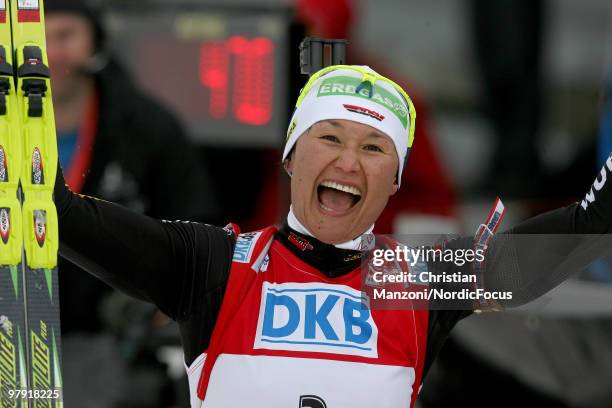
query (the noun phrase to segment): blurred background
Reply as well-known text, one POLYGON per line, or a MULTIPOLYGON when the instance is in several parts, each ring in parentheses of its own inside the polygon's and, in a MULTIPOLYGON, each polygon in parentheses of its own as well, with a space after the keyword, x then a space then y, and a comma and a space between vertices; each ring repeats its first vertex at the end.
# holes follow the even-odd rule
MULTIPOLYGON (((508 208, 503 228, 543 211, 581 200, 612 148, 612 7, 607 0, 435 0, 172 0, 93 1, 47 0, 47 33, 61 161, 67 181, 75 191, 115 201, 159 218, 196 220, 221 225, 234 221, 245 231, 284 220, 288 207, 288 181, 279 162, 286 129, 298 92, 308 78, 300 74, 298 45, 305 35, 349 39, 348 63, 369 65, 403 85, 417 107, 417 134, 400 192, 394 196, 376 226, 379 233, 473 233, 498 195, 508 208)), ((579 313, 562 308, 534 308, 492 316, 473 316, 460 323, 425 382, 418 404, 423 407, 537 404, 544 407, 612 407, 612 306, 604 301, 579 313)), ((155 308, 120 295, 68 264, 60 266, 65 396, 67 406, 108 407, 188 407, 188 394, 177 328, 155 308)), ((576 296, 612 299, 610 269, 604 261, 556 294, 562 300, 576 296)))

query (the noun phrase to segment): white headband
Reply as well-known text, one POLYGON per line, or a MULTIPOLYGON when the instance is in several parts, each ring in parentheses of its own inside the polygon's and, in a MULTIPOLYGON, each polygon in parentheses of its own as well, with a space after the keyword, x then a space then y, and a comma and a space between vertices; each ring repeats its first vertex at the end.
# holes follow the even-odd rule
POLYGON ((321 120, 332 119, 344 119, 372 126, 389 136, 394 143, 399 160, 398 177, 398 184, 400 183, 402 171, 412 143, 411 137, 413 130, 409 127, 415 123, 411 102, 407 101, 391 82, 366 66, 349 66, 330 70, 317 78, 313 76, 314 82, 307 85, 303 90, 289 125, 283 159, 286 159, 300 136, 313 125, 321 120))

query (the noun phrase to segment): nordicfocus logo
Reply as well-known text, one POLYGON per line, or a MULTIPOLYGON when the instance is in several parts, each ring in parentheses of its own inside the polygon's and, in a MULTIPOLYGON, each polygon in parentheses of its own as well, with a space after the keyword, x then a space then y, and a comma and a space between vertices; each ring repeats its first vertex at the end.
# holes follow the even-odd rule
POLYGON ((343 104, 344 108, 351 112, 369 116, 379 121, 383 121, 385 117, 381 114, 372 110, 362 107, 354 105, 347 104, 343 104))
POLYGON ((0 145, 0 182, 7 182, 8 180, 8 169, 7 156, 5 151, 2 145, 0 145))
POLYGON ((242 263, 249 263, 256 243, 261 233, 261 232, 246 233, 238 235, 234 249, 233 260, 234 261, 242 263))
POLYGON ((44 178, 43 169, 42 156, 37 146, 33 151, 32 158, 32 184, 44 184, 44 178))
POLYGON ((263 282, 262 293, 257 329, 254 345, 254 349, 265 349, 307 352, 320 352, 378 358, 377 346, 378 330, 369 309, 362 305, 362 292, 344 285, 316 283, 278 283, 263 282))
POLYGON ((299 408, 327 408, 325 401, 321 398, 315 395, 302 395, 304 396, 300 396, 299 404, 299 408))
POLYGON ((605 165, 602 168, 599 176, 595 180, 591 188, 584 198, 581 203, 582 208, 586 210, 589 204, 594 202, 596 200, 594 192, 601 190, 604 186, 607 180, 607 174, 606 167, 612 173, 612 153, 606 161, 605 165))
POLYGON ((34 210, 34 231, 36 240, 39 246, 42 248, 44 244, 46 236, 46 211, 42 210, 34 210))
POLYGON ((7 243, 9 238, 10 230, 10 208, 1 207, 0 210, 0 237, 5 245, 7 243))

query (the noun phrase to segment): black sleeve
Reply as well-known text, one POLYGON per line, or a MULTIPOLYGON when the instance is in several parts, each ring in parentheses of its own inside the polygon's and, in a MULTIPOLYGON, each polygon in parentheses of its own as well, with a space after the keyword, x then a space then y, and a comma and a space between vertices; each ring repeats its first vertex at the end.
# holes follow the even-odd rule
POLYGON ((612 230, 612 181, 612 154, 602 168, 595 181, 581 202, 538 215, 493 238, 487 259, 485 281, 488 290, 512 291, 513 296, 512 300, 500 302, 504 307, 515 307, 528 302, 544 294, 571 276, 582 270, 595 260, 612 254, 612 241, 609 234, 612 230))
MULTIPOLYGON (((612 155, 611 155, 582 202, 550 211, 529 219, 494 237, 487 254, 487 263, 485 279, 487 291, 513 291, 513 300, 500 302, 502 306, 508 307, 519 306, 540 296, 561 283, 570 276, 600 256, 612 254, 612 241, 608 236, 612 229, 612 181, 612 155)), ((457 322, 471 314, 470 305, 465 303, 463 310, 430 310, 429 316, 427 350, 423 377, 425 376, 451 330, 457 322)), ((472 237, 463 237, 447 243, 447 247, 452 249, 472 247, 472 237)), ((439 270, 453 271, 452 264, 437 265, 439 270)), ((453 288, 446 287, 447 290, 459 290, 459 287, 453 288)))
POLYGON ((165 313, 178 322, 188 319, 191 315, 199 313, 209 292, 217 292, 226 284, 233 248, 233 237, 221 228, 199 223, 158 221, 111 203, 71 192, 65 184, 59 165, 54 193, 59 219, 60 255, 66 258, 110 285, 139 299, 154 303, 165 313))

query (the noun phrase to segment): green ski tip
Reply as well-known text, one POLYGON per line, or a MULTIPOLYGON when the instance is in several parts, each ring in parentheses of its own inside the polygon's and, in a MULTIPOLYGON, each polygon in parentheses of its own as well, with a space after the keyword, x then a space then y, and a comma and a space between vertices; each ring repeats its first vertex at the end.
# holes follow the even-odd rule
POLYGON ((15 293, 16 299, 20 298, 19 297, 18 284, 18 274, 17 265, 9 265, 9 268, 12 282, 15 293))
POLYGON ((52 275, 53 271, 50 269, 44 269, 45 278, 49 295, 49 300, 50 298, 51 303, 53 303, 52 292, 52 275))

